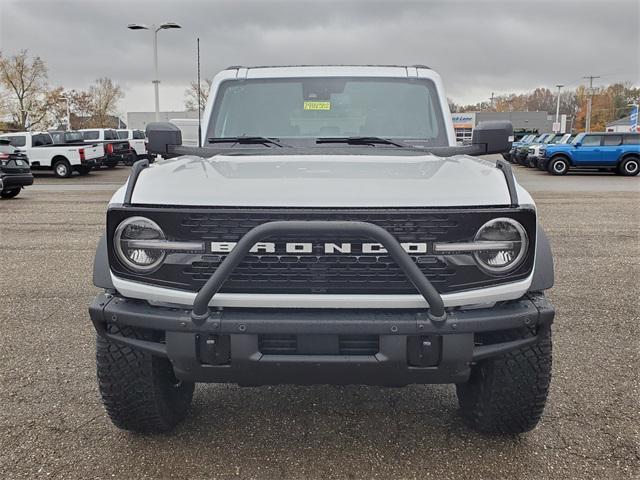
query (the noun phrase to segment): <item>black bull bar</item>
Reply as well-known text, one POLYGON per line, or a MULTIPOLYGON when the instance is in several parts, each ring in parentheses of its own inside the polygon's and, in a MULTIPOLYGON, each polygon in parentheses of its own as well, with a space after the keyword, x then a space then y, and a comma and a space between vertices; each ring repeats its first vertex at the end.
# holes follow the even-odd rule
POLYGON ((434 324, 443 324, 447 318, 443 300, 438 292, 393 235, 380 226, 368 222, 348 221, 275 221, 262 224, 252 229, 244 235, 198 292, 194 301, 191 317, 195 324, 203 324, 210 315, 209 304, 214 296, 220 289, 226 280, 247 255, 256 243, 274 235, 291 235, 315 233, 324 234, 329 233, 333 234, 354 235, 365 237, 375 240, 382 245, 429 305, 427 316, 434 324))

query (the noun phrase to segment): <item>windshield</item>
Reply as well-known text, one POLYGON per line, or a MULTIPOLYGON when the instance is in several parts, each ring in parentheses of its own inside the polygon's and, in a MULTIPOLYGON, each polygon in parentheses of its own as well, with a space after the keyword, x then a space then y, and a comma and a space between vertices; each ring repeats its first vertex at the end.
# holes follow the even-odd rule
POLYGON ((317 77, 307 78, 260 79, 223 82, 217 95, 207 138, 223 138, 249 136, 288 138, 352 137, 357 136, 378 137, 420 140, 436 146, 446 146, 448 142, 435 86, 431 81, 422 79, 317 77))
POLYGON ((583 133, 576 135, 576 136, 571 143, 573 145, 574 145, 579 142, 581 142, 583 138, 585 135, 585 133, 583 133))
POLYGON ((71 143, 82 142, 83 140, 83 136, 81 132, 70 132, 65 134, 65 140, 67 143, 71 143))
POLYGON ((104 133, 104 139, 107 140, 117 140, 119 139, 117 134, 115 130, 105 130, 104 133))

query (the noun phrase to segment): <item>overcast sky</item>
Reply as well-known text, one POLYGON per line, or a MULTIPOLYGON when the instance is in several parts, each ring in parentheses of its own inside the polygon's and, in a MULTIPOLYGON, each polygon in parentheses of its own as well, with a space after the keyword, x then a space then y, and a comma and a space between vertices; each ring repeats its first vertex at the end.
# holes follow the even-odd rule
POLYGON ((153 111, 152 33, 145 31, 129 31, 125 25, 135 22, 150 24, 174 20, 184 28, 159 32, 160 110, 181 110, 184 106, 184 90, 196 77, 196 37, 201 39, 202 76, 210 77, 228 65, 311 64, 426 64, 441 73, 449 96, 459 103, 483 101, 491 95, 562 83, 575 88, 585 75, 599 75, 596 85, 624 81, 640 84, 640 0, 560 1, 425 1, 411 2, 391 1, 222 1, 152 0, 125 1, 0 0, 0 49, 6 55, 25 49, 42 57, 48 64, 51 85, 79 89, 86 88, 92 80, 106 75, 122 86, 126 95, 120 106, 120 111, 153 111))

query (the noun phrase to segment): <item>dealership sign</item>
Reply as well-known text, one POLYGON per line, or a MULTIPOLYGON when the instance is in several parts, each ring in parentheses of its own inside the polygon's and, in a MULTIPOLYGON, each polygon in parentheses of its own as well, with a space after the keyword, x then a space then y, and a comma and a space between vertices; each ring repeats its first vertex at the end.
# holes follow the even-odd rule
POLYGON ((470 113, 452 113, 452 119, 454 127, 461 128, 473 128, 475 125, 475 113, 474 112, 470 113))

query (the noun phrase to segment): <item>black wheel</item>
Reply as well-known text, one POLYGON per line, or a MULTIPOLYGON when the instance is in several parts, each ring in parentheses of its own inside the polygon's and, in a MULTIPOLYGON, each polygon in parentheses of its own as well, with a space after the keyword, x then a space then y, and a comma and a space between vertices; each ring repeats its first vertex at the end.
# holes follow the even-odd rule
POLYGON ((634 176, 639 174, 640 168, 640 161, 638 157, 627 157, 621 161, 617 168, 618 173, 625 176, 634 176))
POLYGON ((564 175, 568 172, 569 168, 569 162, 565 158, 561 157, 555 157, 550 160, 548 164, 548 170, 550 174, 557 175, 564 175))
MULTIPOLYGON (((138 432, 153 433, 166 432, 174 428, 186 415, 192 400, 194 389, 194 383, 179 381, 175 376, 172 366, 168 359, 152 355, 111 341, 97 336, 97 373, 99 388, 105 408, 112 422, 119 428, 138 432)), ((147 340, 153 339, 153 334, 128 328, 111 327, 110 332, 130 337, 147 340)))
POLYGON ((0 197, 4 199, 8 199, 13 198, 19 194, 21 189, 22 188, 16 188, 14 189, 10 189, 1 191, 0 193, 0 197))
POLYGON ((53 167, 54 172, 57 177, 62 178, 67 178, 72 175, 72 171, 71 167, 69 163, 66 159, 59 159, 54 162, 53 167))
POLYGON ((118 160, 106 160, 104 164, 107 168, 112 169, 116 167, 118 163, 118 160))
MULTIPOLYGON (((525 432, 534 428, 540 420, 546 401, 551 377, 552 349, 550 329, 546 331, 538 344, 511 352, 499 357, 483 360, 472 366, 470 380, 466 383, 457 385, 457 394, 462 414, 466 421, 482 433, 498 435, 513 435, 525 432)), ((476 340, 486 344, 520 339, 533 335, 528 329, 480 334, 476 340)))
POLYGON ((86 175, 90 173, 92 169, 92 167, 88 166, 80 166, 76 168, 78 169, 77 170, 80 175, 86 175))

